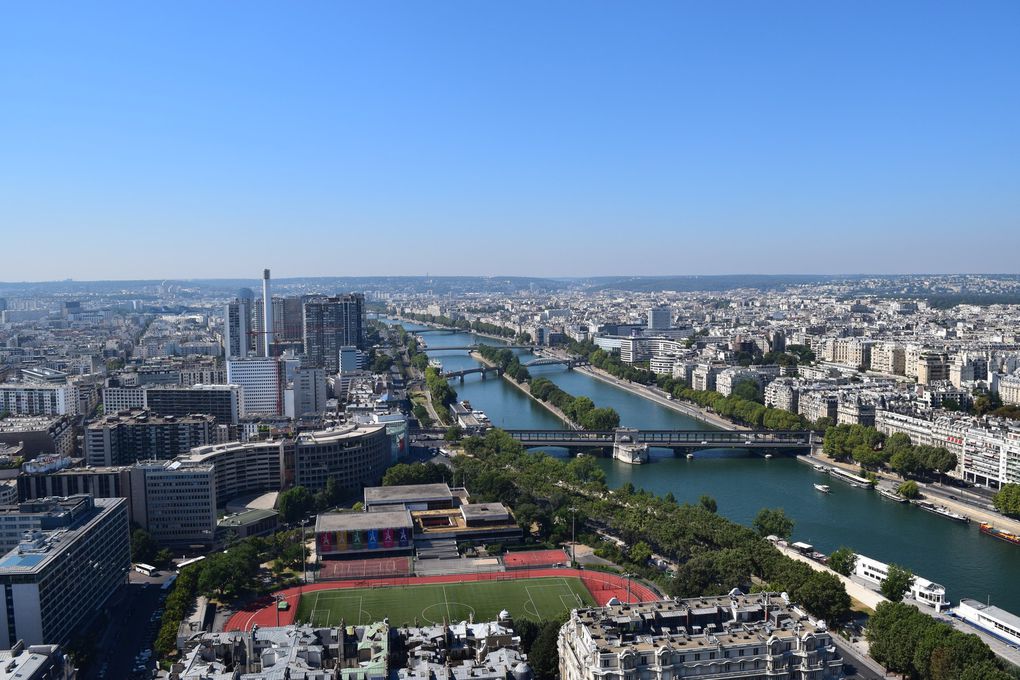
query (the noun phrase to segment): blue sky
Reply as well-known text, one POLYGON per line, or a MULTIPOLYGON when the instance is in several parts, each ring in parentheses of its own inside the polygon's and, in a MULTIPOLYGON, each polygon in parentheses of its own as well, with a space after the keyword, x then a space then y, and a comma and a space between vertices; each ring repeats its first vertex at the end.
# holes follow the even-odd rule
POLYGON ((256 276, 265 265, 277 276, 405 274, 534 275, 1020 271, 1020 2, 747 2, 370 2, 18 3, 6 5, 0 25, 0 280, 256 276))

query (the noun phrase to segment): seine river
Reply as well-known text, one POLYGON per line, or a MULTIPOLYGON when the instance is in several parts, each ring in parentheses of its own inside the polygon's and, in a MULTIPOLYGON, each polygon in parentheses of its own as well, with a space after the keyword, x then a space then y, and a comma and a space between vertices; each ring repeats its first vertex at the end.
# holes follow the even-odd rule
MULTIPOLYGON (((810 543, 825 554, 844 544, 874 559, 903 565, 920 575, 944 585, 955 603, 962 597, 986 600, 1020 615, 1020 548, 979 534, 976 522, 968 526, 884 499, 875 492, 851 487, 814 471, 811 466, 782 455, 769 460, 725 451, 698 453, 695 459, 675 458, 669 450, 652 449, 652 462, 634 467, 606 458, 598 459, 612 487, 629 483, 661 495, 672 492, 678 500, 696 503, 703 493, 716 498, 720 514, 747 526, 761 507, 782 507, 795 521, 794 539, 810 543), (833 487, 830 494, 820 494, 812 485, 823 481, 833 487)), ((622 425, 654 429, 712 429, 707 425, 590 376, 558 366, 533 367, 532 374, 548 377, 570 394, 588 396, 599 406, 611 406, 621 414, 622 425)), ((563 428, 561 421, 502 379, 473 375, 450 382, 460 396, 486 412, 495 426, 513 429, 563 428)), ((500 342, 466 333, 427 333, 422 336, 431 348, 500 342)), ((439 358, 449 371, 478 365, 465 351, 429 351, 429 356, 439 358)), ((521 352, 522 362, 534 357, 529 352, 521 352)), ((549 450, 552 455, 566 456, 564 450, 549 450)), ((408 330, 425 328, 404 322, 408 330)))

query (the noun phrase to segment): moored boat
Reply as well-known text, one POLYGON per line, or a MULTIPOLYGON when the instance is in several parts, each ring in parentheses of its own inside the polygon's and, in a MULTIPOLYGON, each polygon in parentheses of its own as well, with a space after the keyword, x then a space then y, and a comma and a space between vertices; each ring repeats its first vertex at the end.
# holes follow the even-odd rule
POLYGON ((814 464, 813 469, 818 472, 826 472, 828 471, 826 467, 822 465, 818 464, 814 464))
POLYGON ((915 504, 922 509, 935 514, 957 521, 965 523, 970 523, 969 517, 949 510, 947 507, 926 501, 915 501, 915 504))
POLYGON ((853 486, 860 488, 873 488, 874 484, 870 479, 853 474, 837 467, 833 467, 830 471, 830 475, 853 486))
POLYGON ((878 491, 880 495, 890 500, 900 503, 906 503, 909 501, 907 499, 901 496, 894 491, 890 489, 882 487, 878 487, 878 491))
POLYGON ((825 484, 813 484, 814 488, 819 491, 823 493, 830 493, 830 486, 825 484))
POLYGON ((1016 545, 1020 545, 1020 536, 1004 530, 998 529, 987 523, 981 523, 979 527, 981 533, 988 535, 993 537, 1016 545))

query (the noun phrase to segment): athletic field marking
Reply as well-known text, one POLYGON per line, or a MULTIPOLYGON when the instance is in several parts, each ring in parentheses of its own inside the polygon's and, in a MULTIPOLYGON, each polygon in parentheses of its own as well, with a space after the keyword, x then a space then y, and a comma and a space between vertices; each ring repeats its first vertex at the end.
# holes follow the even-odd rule
POLYGON ((328 627, 331 610, 327 609, 313 609, 310 623, 314 626, 323 627, 328 627), (322 617, 324 612, 324 618, 322 617))
POLYGON ((447 612, 447 621, 452 622, 452 616, 450 612, 449 605, 449 601, 446 590, 445 585, 442 587, 443 593, 443 597, 447 612))

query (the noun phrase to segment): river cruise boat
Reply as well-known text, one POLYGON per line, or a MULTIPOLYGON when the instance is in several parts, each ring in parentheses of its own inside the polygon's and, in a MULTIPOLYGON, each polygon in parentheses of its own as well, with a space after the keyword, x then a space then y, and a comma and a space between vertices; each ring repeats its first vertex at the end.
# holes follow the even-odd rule
POLYGON ((926 501, 915 501, 915 504, 922 509, 935 514, 957 521, 965 523, 969 523, 970 519, 964 515, 951 511, 947 507, 926 501))
MULTIPOLYGON (((909 596, 918 602, 932 607, 937 611, 941 611, 952 603, 947 599, 945 588, 939 584, 928 580, 916 574, 914 580, 910 587, 909 596)), ((869 586, 877 589, 888 575, 889 565, 862 555, 858 554, 855 563, 853 575, 867 581, 869 586)))
POLYGON ((966 622, 1014 645, 1020 645, 1020 617, 990 604, 970 599, 961 599, 959 606, 951 613, 966 622))
POLYGON ((878 493, 885 498, 900 503, 906 503, 909 501, 907 499, 901 496, 893 490, 888 488, 878 487, 878 493))
POLYGON ((981 533, 988 535, 993 537, 1016 545, 1020 545, 1020 536, 994 527, 990 524, 986 523, 981 523, 979 527, 981 533))
POLYGON ((814 488, 818 491, 824 493, 829 493, 831 489, 829 485, 823 484, 813 484, 814 488))
POLYGON ((830 475, 853 486, 860 488, 871 488, 875 485, 870 479, 848 472, 840 468, 834 467, 830 471, 830 475))
POLYGON ((442 361, 437 358, 430 358, 428 361, 428 365, 431 367, 441 371, 443 367, 442 361))

